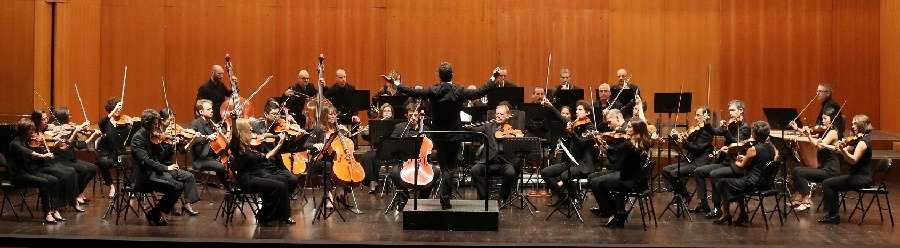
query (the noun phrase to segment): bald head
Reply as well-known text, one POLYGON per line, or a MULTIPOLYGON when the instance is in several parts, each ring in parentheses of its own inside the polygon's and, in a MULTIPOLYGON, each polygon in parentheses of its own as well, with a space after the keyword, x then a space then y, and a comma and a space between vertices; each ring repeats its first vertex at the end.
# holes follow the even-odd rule
POLYGON ((221 82, 224 77, 224 72, 225 74, 223 67, 220 65, 212 65, 211 72, 211 78, 216 81, 220 81, 221 82))
POLYGON ((339 86, 343 86, 346 84, 347 80, 347 75, 345 70, 343 69, 337 69, 335 75, 336 73, 336 79, 335 84, 339 86))
POLYGON ((623 81, 627 78, 628 74, 626 70, 627 69, 623 69, 625 68, 617 70, 616 74, 619 81, 620 82, 625 82, 623 81))
POLYGON ((297 80, 302 83, 309 83, 310 79, 310 75, 308 71, 304 69, 302 70, 300 70, 297 75, 297 80))
POLYGON ((474 90, 478 88, 474 85, 469 85, 465 88, 469 90, 474 90))

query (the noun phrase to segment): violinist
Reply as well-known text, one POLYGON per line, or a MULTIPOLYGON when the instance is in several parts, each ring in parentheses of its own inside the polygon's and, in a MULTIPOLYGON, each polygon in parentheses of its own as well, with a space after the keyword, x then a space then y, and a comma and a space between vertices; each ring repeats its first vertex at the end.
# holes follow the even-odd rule
MULTIPOLYGON (((67 137, 60 137, 65 140, 59 146, 52 148, 55 161, 63 165, 73 168, 77 174, 78 180, 76 205, 84 204, 87 200, 83 193, 89 183, 96 176, 98 169, 97 165, 81 160, 76 157, 76 147, 81 148, 86 148, 86 143, 91 142, 98 137, 100 133, 98 131, 89 129, 90 122, 86 121, 79 125, 69 123, 70 119, 70 113, 68 107, 57 107, 54 112, 56 120, 73 129, 67 137), (90 130, 90 135, 86 140, 80 141, 75 138, 83 130, 90 130)), ((80 207, 76 207, 75 211, 81 211, 80 207)))
MULTIPOLYGON (((615 152, 619 158, 615 161, 618 171, 592 178, 589 182, 598 205, 597 213, 602 217, 608 217, 614 214, 614 218, 610 219, 606 226, 612 228, 623 228, 627 215, 624 196, 613 196, 610 192, 633 192, 647 186, 648 171, 643 170, 643 166, 650 155, 649 151, 653 143, 649 132, 647 123, 638 119, 629 121, 624 136, 624 140, 615 152)), ((608 144, 601 139, 599 142, 601 149, 609 149, 608 144)))
POLYGON ((22 118, 17 124, 17 135, 10 144, 10 151, 9 178, 12 184, 39 188, 39 197, 42 210, 45 214, 44 223, 51 224, 66 220, 58 211, 67 205, 65 189, 67 185, 75 184, 74 172, 70 179, 57 177, 56 172, 52 172, 49 165, 54 156, 51 152, 47 151, 42 139, 35 131, 35 124, 29 118, 22 118))
POLYGON ((158 112, 152 109, 146 109, 141 113, 142 124, 140 129, 135 133, 131 143, 132 151, 131 155, 136 164, 134 168, 134 189, 141 192, 150 191, 164 194, 145 215, 150 225, 159 226, 169 225, 164 215, 171 213, 182 192, 184 185, 172 177, 171 172, 179 169, 179 164, 161 160, 164 147, 160 145, 163 133, 160 123, 160 116, 158 112))
POLYGON ((489 195, 487 181, 485 177, 485 170, 487 170, 489 176, 492 175, 500 176, 502 182, 499 195, 500 206, 505 206, 509 199, 510 194, 514 186, 517 175, 515 169, 512 165, 514 161, 510 161, 507 157, 502 155, 502 147, 498 144, 497 139, 513 137, 523 137, 521 130, 513 130, 512 126, 509 121, 510 115, 510 106, 505 102, 501 102, 496 108, 494 121, 478 127, 471 128, 472 131, 484 133, 487 137, 487 143, 484 148, 489 152, 485 161, 485 155, 476 155, 478 162, 472 166, 471 171, 472 180, 477 190, 479 200, 487 199, 489 195))
POLYGON ((291 217, 289 186, 281 179, 274 177, 267 168, 275 166, 272 161, 283 145, 285 135, 281 134, 275 146, 269 151, 265 153, 259 150, 258 141, 254 141, 250 118, 237 118, 232 124, 235 128, 229 147, 234 157, 233 169, 237 175, 236 185, 249 192, 258 193, 262 199, 262 206, 256 215, 257 223, 261 226, 271 226, 276 223, 287 224, 291 225, 296 223, 291 217))
MULTIPOLYGON (((159 111, 161 121, 160 128, 163 132, 159 138, 161 142, 159 142, 160 150, 158 160, 163 164, 175 164, 177 152, 186 152, 185 144, 193 141, 183 139, 179 132, 179 126, 176 122, 175 114, 170 108, 164 108, 159 111)), ((181 212, 193 216, 200 214, 193 209, 191 204, 200 201, 196 180, 193 174, 185 170, 177 169, 168 172, 174 180, 180 182, 183 186, 182 205, 181 212)))
POLYGON ((96 145, 97 155, 97 164, 105 185, 110 188, 108 197, 112 199, 115 194, 116 188, 112 186, 112 177, 110 171, 113 167, 124 165, 120 157, 124 154, 125 148, 124 146, 131 130, 131 125, 119 125, 113 120, 118 120, 125 119, 122 110, 122 104, 119 98, 114 97, 108 99, 105 104, 105 110, 109 113, 105 116, 102 116, 99 122, 99 131, 103 134, 96 145))
POLYGON ((546 183, 552 194, 557 197, 557 200, 548 206, 557 206, 566 202, 570 199, 576 199, 577 189, 577 184, 571 182, 572 179, 581 178, 585 178, 590 174, 596 171, 596 164, 594 159, 597 155, 594 149, 594 139, 585 135, 595 130, 591 121, 591 108, 590 104, 582 100, 577 102, 575 112, 575 120, 568 123, 562 139, 565 147, 574 157, 575 161, 571 161, 567 156, 563 158, 563 162, 549 166, 541 170, 541 177, 546 183), (563 189, 567 189, 567 194, 564 194, 563 189))
MULTIPOLYGON (((819 168, 813 168, 801 166, 794 167, 793 172, 793 181, 795 189, 792 204, 796 211, 801 212, 808 210, 812 206, 809 182, 815 182, 820 183, 825 180, 839 175, 841 170, 840 165, 840 159, 839 155, 827 149, 818 148, 816 154, 819 164, 819 168)), ((832 118, 838 118, 838 110, 829 108, 823 111, 823 116, 821 116, 826 131, 822 134, 814 134, 811 132, 806 132, 807 137, 814 144, 825 146, 834 146, 839 140, 839 131, 834 128, 832 118)))
MULTIPOLYGON (((79 175, 74 167, 61 163, 57 158, 60 148, 67 148, 71 145, 61 141, 63 138, 59 132, 50 131, 49 118, 48 113, 35 109, 31 115, 31 119, 35 125, 35 134, 44 136, 40 139, 44 145, 44 150, 48 150, 54 155, 52 159, 46 163, 42 171, 55 176, 62 182, 61 200, 66 203, 72 205, 77 212, 85 212, 81 207, 81 202, 76 200, 83 190, 81 187, 82 183, 80 179, 84 177, 90 177, 90 175, 79 175)), ((83 182, 85 186, 88 182, 83 182)))
POLYGON ((706 218, 717 218, 721 213, 719 208, 721 203, 719 192, 716 187, 719 179, 723 178, 740 177, 746 169, 733 167, 735 156, 730 156, 728 152, 729 147, 734 147, 742 144, 742 142, 750 137, 750 128, 743 120, 743 116, 745 105, 743 101, 739 100, 731 100, 728 105, 730 118, 727 120, 722 120, 718 127, 713 128, 714 134, 724 136, 726 145, 713 154, 721 154, 710 164, 699 167, 694 170, 694 176, 696 181, 698 198, 698 205, 690 211, 699 213, 708 212, 706 218), (711 186, 712 190, 712 199, 715 209, 710 209, 705 196, 707 195, 706 186, 706 178, 712 178, 711 186))
MULTIPOLYGON (((304 149, 309 150, 311 155, 321 153, 320 157, 317 161, 313 161, 308 165, 309 175, 323 175, 324 187, 329 191, 328 196, 333 201, 334 198, 331 190, 334 184, 331 176, 325 176, 332 174, 334 157, 335 152, 330 145, 323 142, 330 140, 335 135, 349 135, 349 130, 338 124, 338 115, 337 110, 333 107, 327 106, 323 109, 324 117, 323 125, 315 127, 307 139, 304 145, 304 149), (343 132, 340 134, 337 132, 343 132)), ((340 198, 346 205, 347 195, 352 192, 350 186, 344 186, 340 198)), ((326 208, 333 208, 330 201, 326 208)), ((333 142, 338 142, 336 137, 333 142)))
POLYGON ((306 119, 302 116, 304 102, 310 97, 316 96, 318 92, 315 85, 310 82, 310 75, 308 71, 304 69, 298 70, 297 80, 286 89, 281 97, 275 98, 280 102, 285 103, 286 106, 293 118, 298 121, 301 127, 306 125, 306 119))
MULTIPOLYGON (((820 102, 821 106, 819 114, 817 116, 815 124, 819 126, 827 124, 823 119, 824 111, 829 108, 837 110, 842 107, 831 97, 833 93, 831 84, 825 83, 821 83, 817 85, 816 95, 816 99, 820 102)), ((844 122, 843 118, 836 118, 832 124, 836 130, 844 130, 844 122)), ((793 121, 788 124, 794 129, 797 130, 802 130, 806 127, 799 127, 796 122, 793 121)), ((843 133, 839 132, 839 139, 843 137, 843 133)))
POLYGON ((752 146, 747 149, 745 155, 739 155, 733 166, 747 172, 740 177, 730 178, 723 178, 717 182, 722 201, 721 205, 722 217, 715 221, 716 224, 728 223, 737 226, 741 226, 749 221, 749 217, 746 211, 747 210, 746 201, 744 201, 744 195, 752 192, 757 189, 771 188, 774 182, 762 182, 764 167, 769 163, 773 161, 777 156, 777 151, 773 145, 768 142, 770 130, 769 124, 763 121, 758 121, 753 123, 752 128, 752 136, 748 141, 752 146), (737 204, 738 216, 737 220, 732 220, 732 210, 737 204))
POLYGON ((530 101, 530 102, 535 103, 541 103, 543 100, 547 98, 546 91, 543 87, 539 86, 535 86, 537 87, 534 87, 530 101))
MULTIPOLYGON (((229 136, 228 131, 224 130, 224 126, 216 124, 213 120, 215 111, 213 109, 213 102, 205 99, 201 99, 196 102, 194 110, 197 117, 192 121, 190 128, 198 132, 201 136, 195 138, 191 146, 192 158, 192 166, 194 170, 203 171, 214 171, 219 180, 222 185, 229 185, 228 177, 228 173, 223 163, 217 159, 223 154, 217 154, 212 148, 211 143, 221 138, 229 136)), ((219 151, 221 153, 226 151, 219 151)))
POLYGON ((291 118, 290 116, 286 117, 282 116, 283 110, 275 99, 270 99, 266 104, 264 108, 265 112, 265 118, 254 122, 252 120, 253 128, 253 133, 259 137, 269 136, 274 138, 267 140, 263 139, 255 148, 262 153, 267 153, 275 149, 278 144, 282 144, 270 162, 265 168, 269 175, 269 178, 281 181, 287 186, 289 195, 293 195, 298 185, 298 178, 292 174, 282 162, 280 155, 293 149, 301 148, 302 143, 296 145, 298 137, 291 137, 283 136, 284 140, 282 141, 282 136, 279 136, 275 129, 276 122, 285 121, 284 118, 291 118))
MULTIPOLYGON (((423 121, 422 110, 417 110, 417 104, 413 103, 406 106, 406 116, 408 121, 404 123, 400 123, 396 124, 390 136, 395 138, 408 137, 414 137, 418 135, 420 131, 428 131, 431 129, 426 126, 420 126, 423 121)), ((402 210, 410 197, 410 190, 401 178, 402 161, 389 161, 392 167, 390 176, 395 187, 399 190, 398 197, 398 209, 402 210)), ((418 199, 428 198, 437 183, 433 183, 424 188, 418 190, 418 199)), ((434 178, 440 178, 441 169, 437 166, 433 166, 434 178)))
POLYGON ((670 140, 679 148, 682 155, 678 157, 679 162, 665 166, 662 171, 662 175, 671 186, 674 194, 679 195, 688 203, 691 196, 684 182, 675 184, 676 178, 691 175, 697 167, 708 164, 709 156, 712 152, 714 148, 712 143, 714 134, 712 126, 709 122, 710 118, 710 110, 706 107, 700 107, 696 109, 694 119, 696 124, 684 132, 678 132, 673 129, 670 140))
MULTIPOLYGON (((368 151, 360 157, 365 172, 366 178, 362 183, 369 186, 368 194, 376 194, 379 174, 382 165, 377 158, 377 151, 373 149, 368 151)), ((388 120, 393 119, 393 108, 390 104, 386 103, 380 107, 378 120, 388 120)), ((367 129, 360 133, 364 140, 371 141, 370 130, 367 129)), ((410 104, 414 107, 417 104, 410 104)))
POLYGON ((819 149, 827 149, 839 155, 842 160, 851 165, 847 174, 830 178, 823 181, 823 200, 825 215, 817 221, 821 223, 836 224, 840 222, 840 218, 838 214, 840 197, 838 196, 838 192, 856 189, 869 186, 873 183, 871 163, 872 163, 872 150, 871 133, 873 127, 868 116, 864 115, 857 115, 852 118, 851 126, 852 136, 845 138, 833 145, 818 144, 819 149))
POLYGON ((214 122, 222 122, 222 117, 219 111, 222 104, 226 99, 232 95, 232 90, 224 83, 225 71, 221 65, 213 65, 209 79, 198 88, 196 100, 207 99, 211 101, 212 108, 215 110, 211 117, 214 122))

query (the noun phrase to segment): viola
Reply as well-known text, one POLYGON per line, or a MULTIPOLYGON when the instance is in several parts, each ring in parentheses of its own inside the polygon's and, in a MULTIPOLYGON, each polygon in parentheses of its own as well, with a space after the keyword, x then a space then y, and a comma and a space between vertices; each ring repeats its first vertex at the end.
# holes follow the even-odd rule
POLYGON ((274 125, 274 131, 277 133, 285 133, 290 136, 298 136, 308 134, 308 132, 302 128, 299 124, 295 123, 290 123, 284 119, 277 119, 274 125))
POLYGON ((515 129, 508 123, 503 123, 497 131, 495 131, 495 138, 503 138, 520 137, 524 137, 524 133, 520 130, 519 129, 515 129))
POLYGON ((838 149, 842 149, 846 147, 852 146, 856 146, 862 139, 865 135, 864 133, 857 133, 857 134, 850 136, 844 138, 838 141, 836 146, 838 149))
POLYGON ((122 115, 115 116, 109 121, 113 122, 116 126, 131 125, 136 122, 137 122, 141 121, 139 117, 131 117, 127 115, 121 114, 122 115))
POLYGON ((723 155, 727 155, 736 156, 741 154, 745 154, 748 149, 756 145, 755 141, 749 140, 747 141, 740 142, 729 145, 727 152, 723 152, 721 149, 714 152, 709 155, 709 157, 715 158, 719 157, 723 155))
POLYGON ((569 123, 570 125, 567 126, 567 131, 571 133, 578 127, 584 125, 592 123, 590 122, 592 121, 588 118, 578 118, 574 121, 569 123))

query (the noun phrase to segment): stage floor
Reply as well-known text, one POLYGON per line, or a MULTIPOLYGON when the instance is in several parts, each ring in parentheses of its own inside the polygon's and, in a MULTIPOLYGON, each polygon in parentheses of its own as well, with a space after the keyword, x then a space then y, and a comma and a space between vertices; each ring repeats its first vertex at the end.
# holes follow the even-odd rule
MULTIPOLYGON (((292 226, 258 227, 252 219, 243 220, 239 215, 231 226, 226 227, 222 220, 212 221, 222 197, 222 190, 212 189, 202 201, 194 204, 194 209, 200 211, 200 216, 170 216, 170 226, 159 227, 148 226, 144 218, 130 215, 127 222, 114 225, 114 219, 101 221, 108 199, 94 198, 86 213, 63 212, 68 221, 52 225, 44 225, 37 219, 17 221, 7 212, 0 221, 1 246, 42 244, 49 239, 74 239, 66 242, 97 242, 113 239, 112 246, 127 246, 165 245, 171 247, 190 245, 194 242, 246 247, 256 242, 271 245, 299 244, 438 245, 543 246, 603 246, 607 245, 694 246, 811 246, 830 245, 853 246, 867 245, 876 246, 900 246, 900 236, 887 219, 880 225, 878 214, 872 210, 863 225, 845 222, 849 212, 842 215, 843 221, 840 225, 825 225, 814 222, 820 213, 801 213, 799 223, 791 216, 782 227, 774 217, 769 230, 765 228, 761 218, 757 218, 751 227, 737 227, 718 225, 698 215, 694 220, 676 219, 670 213, 660 219, 658 227, 642 230, 639 213, 635 209, 624 229, 608 229, 603 227, 607 219, 594 216, 586 209, 595 205, 592 195, 583 209, 584 223, 556 214, 548 220, 544 220, 552 209, 544 206, 549 197, 531 197, 539 209, 533 216, 526 210, 511 208, 501 210, 500 230, 496 232, 422 231, 403 231, 400 216, 382 213, 391 195, 380 198, 361 189, 355 190, 363 214, 356 215, 345 211, 346 222, 342 222, 335 216, 322 223, 312 224, 313 204, 294 201, 294 218, 299 222, 292 226), (150 241, 145 243, 121 243, 125 241, 150 241)), ((670 199, 670 193, 657 193, 653 201, 658 215, 670 199)), ((474 199, 474 192, 467 188, 464 193, 468 199, 474 199)), ((895 193, 891 199, 895 204, 900 202, 895 193)))

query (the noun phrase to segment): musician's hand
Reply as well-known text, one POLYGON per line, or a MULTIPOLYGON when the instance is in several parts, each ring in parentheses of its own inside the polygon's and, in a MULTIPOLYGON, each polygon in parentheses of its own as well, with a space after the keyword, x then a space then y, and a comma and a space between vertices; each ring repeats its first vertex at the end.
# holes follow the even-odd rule
POLYGON ((743 161, 745 159, 745 155, 738 155, 737 157, 737 161, 743 161))
POLYGON ((167 171, 171 171, 179 169, 178 165, 176 164, 178 163, 167 166, 167 171))
POLYGON ((209 140, 215 140, 217 139, 217 135, 215 134, 209 134, 211 135, 204 136, 209 140))
POLYGON ((790 123, 789 121, 789 126, 796 130, 797 129, 799 129, 799 127, 798 127, 796 122, 795 121, 791 121, 790 123))
POLYGON ((277 135, 279 138, 278 145, 279 145, 283 144, 285 139, 286 139, 286 135, 285 132, 282 132, 277 135))
POLYGON ((547 107, 553 107, 552 103, 550 102, 548 98, 544 97, 545 98, 542 98, 540 103, 544 106, 547 107))
POLYGON ((352 122, 355 123, 360 123, 361 121, 359 117, 357 116, 352 116, 351 119, 352 122))
POLYGON ((49 153, 44 153, 39 155, 39 157, 44 158, 51 159, 55 158, 54 157, 53 153, 47 152, 49 153))

